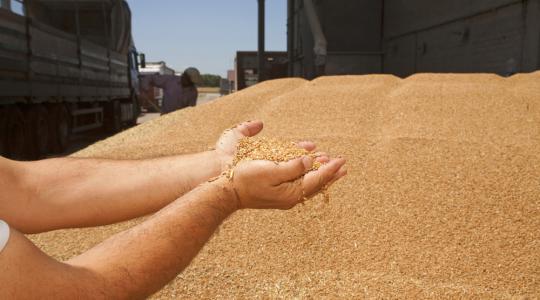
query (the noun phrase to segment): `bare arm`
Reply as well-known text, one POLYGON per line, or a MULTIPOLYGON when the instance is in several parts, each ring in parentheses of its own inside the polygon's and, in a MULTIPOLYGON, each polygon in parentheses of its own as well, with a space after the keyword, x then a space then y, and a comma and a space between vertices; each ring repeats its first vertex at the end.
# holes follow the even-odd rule
POLYGON ((257 134, 262 128, 262 123, 255 121, 241 124, 234 129, 225 132, 216 144, 216 150, 196 154, 137 161, 121 161, 90 159, 60 158, 33 162, 15 162, 0 157, 0 191, 0 219, 4 219, 12 226, 25 233, 36 233, 62 228, 94 226, 109 224, 149 214, 160 209, 201 183, 220 174, 231 157, 240 138, 257 134))
POLYGON ((125 232, 118 234, 87 252, 65 263, 56 262, 41 252, 21 234, 14 231, 8 245, 0 255, 0 281, 2 285, 0 292, 0 299, 8 299, 23 295, 27 298, 55 298, 59 299, 90 298, 132 299, 145 297, 155 292, 188 266, 222 221, 239 208, 290 208, 302 201, 303 192, 309 195, 319 191, 323 186, 336 180, 345 175, 344 160, 332 160, 318 171, 307 173, 298 185, 296 179, 302 177, 311 167, 310 159, 298 160, 276 165, 270 162, 255 161, 240 165, 235 171, 235 176, 232 182, 224 178, 203 185, 168 206, 147 221, 125 232))
POLYGON ((188 194, 182 199, 173 203, 145 222, 125 232, 120 233, 85 253, 65 263, 58 262, 45 255, 21 234, 13 230, 7 246, 0 255, 0 281, 2 285, 0 292, 0 299, 12 299, 24 295, 27 299, 50 298, 64 299, 95 298, 124 299, 143 298, 156 291, 182 271, 199 251, 222 221, 237 209, 235 201, 229 190, 213 184, 206 184, 188 194))
POLYGON ((19 164, 25 186, 33 188, 24 190, 18 201, 6 200, 0 217, 18 229, 26 233, 42 232, 62 228, 94 226, 113 223, 152 213, 160 209, 198 185, 221 172, 221 166, 214 152, 210 151, 197 154, 137 161, 120 161, 93 159, 60 158, 19 164))

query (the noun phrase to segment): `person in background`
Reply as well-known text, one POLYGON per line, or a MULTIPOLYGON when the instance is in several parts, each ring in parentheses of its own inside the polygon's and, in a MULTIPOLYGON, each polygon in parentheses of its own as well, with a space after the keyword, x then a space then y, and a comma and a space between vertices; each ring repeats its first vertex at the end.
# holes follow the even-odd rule
POLYGON ((195 106, 197 102, 198 92, 196 85, 200 84, 202 80, 199 70, 193 67, 190 67, 185 70, 181 76, 171 75, 161 75, 157 74, 148 76, 143 76, 141 79, 141 90, 146 91, 153 87, 155 87, 163 89, 163 101, 161 111, 162 115, 190 106, 195 106))

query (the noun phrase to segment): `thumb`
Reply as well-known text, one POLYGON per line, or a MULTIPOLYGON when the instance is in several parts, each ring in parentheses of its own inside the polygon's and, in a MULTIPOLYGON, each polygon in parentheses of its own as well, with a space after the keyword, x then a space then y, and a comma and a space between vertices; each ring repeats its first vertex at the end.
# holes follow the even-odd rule
POLYGON ((237 132, 241 134, 246 137, 251 137, 257 135, 263 128, 263 124, 262 122, 257 120, 258 121, 247 121, 242 123, 237 126, 236 127, 237 132))
POLYGON ((313 164, 313 159, 308 156, 304 156, 299 158, 282 163, 278 164, 274 172, 274 177, 276 180, 275 185, 295 180, 301 177, 310 170, 313 164))

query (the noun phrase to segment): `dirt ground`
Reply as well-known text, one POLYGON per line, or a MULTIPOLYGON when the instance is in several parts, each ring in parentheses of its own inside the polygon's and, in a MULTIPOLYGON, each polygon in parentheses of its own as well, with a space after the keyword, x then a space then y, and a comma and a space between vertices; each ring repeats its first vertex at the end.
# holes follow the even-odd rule
MULTIPOLYGON (((230 217, 184 273, 155 295, 155 299, 247 298, 539 298, 540 291, 540 72, 506 78, 484 74, 418 74, 405 79, 384 75, 324 77, 311 81, 288 79, 269 81, 200 106, 184 110, 158 118, 91 146, 74 155, 79 157, 144 158, 208 150, 222 130, 242 121, 257 118, 265 121, 264 136, 296 140, 311 139, 331 154, 344 154, 348 159, 350 175, 330 189, 330 204, 316 198, 290 211, 241 211, 230 217)), ((57 231, 30 237, 45 251, 58 259, 65 259, 82 252, 117 232, 138 224, 141 220, 97 228, 57 231)))
POLYGON ((219 93, 220 88, 218 87, 199 87, 197 88, 199 93, 219 93))

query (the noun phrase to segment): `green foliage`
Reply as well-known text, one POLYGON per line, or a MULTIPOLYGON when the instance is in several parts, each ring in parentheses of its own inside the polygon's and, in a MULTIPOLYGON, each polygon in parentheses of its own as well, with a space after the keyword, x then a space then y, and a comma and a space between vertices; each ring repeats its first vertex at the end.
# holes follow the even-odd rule
POLYGON ((202 79, 202 84, 201 82, 200 86, 209 87, 219 87, 220 85, 221 76, 212 74, 203 74, 201 75, 202 79))

